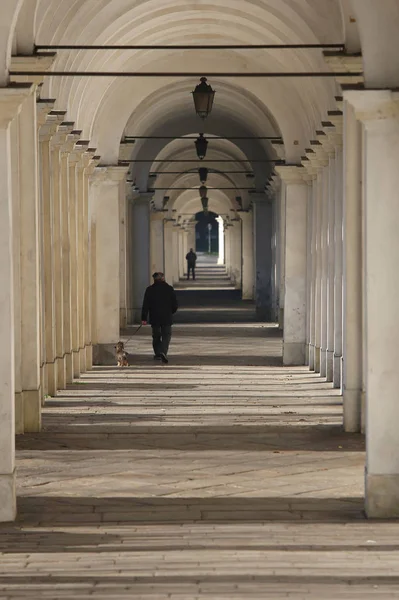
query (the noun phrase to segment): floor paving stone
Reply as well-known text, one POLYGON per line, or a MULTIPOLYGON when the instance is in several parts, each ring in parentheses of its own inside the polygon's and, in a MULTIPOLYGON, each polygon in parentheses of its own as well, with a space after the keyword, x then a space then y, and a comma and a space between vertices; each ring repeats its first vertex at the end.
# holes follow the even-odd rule
POLYGON ((122 599, 165 600, 226 599, 308 599, 399 598, 399 523, 366 521, 363 511, 364 439, 359 435, 348 435, 343 432, 341 395, 322 379, 305 368, 283 368, 281 362, 281 335, 275 326, 248 322, 175 326, 169 366, 153 362, 149 330, 144 329, 127 343, 133 361, 128 369, 96 368, 45 404, 43 432, 17 438, 18 522, 0 527, 0 599, 48 598, 53 600, 122 599))

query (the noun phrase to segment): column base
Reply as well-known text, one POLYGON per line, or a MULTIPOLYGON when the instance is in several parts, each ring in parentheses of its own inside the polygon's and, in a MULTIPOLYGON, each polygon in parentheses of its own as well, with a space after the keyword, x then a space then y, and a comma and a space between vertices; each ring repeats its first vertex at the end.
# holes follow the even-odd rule
POLYGON ((42 404, 41 399, 41 389, 37 390, 23 390, 24 414, 24 428, 25 432, 41 432, 41 408, 42 404))
POLYGON ((116 366, 117 362, 115 354, 115 344, 97 344, 93 346, 93 364, 100 366, 116 366))
POLYGON ((326 357, 326 378, 327 382, 333 382, 334 374, 334 352, 329 350, 327 350, 326 357))
POLYGON ((15 520, 17 512, 16 502, 15 475, 15 471, 13 474, 0 475, 0 522, 11 522, 15 520))
POLYGON ((313 344, 309 344, 308 352, 309 356, 309 370, 313 371, 314 369, 315 371, 315 348, 313 344))
POLYGON ((380 475, 375 474, 371 475, 366 473, 365 498, 365 507, 367 518, 377 518, 386 519, 399 518, 399 474, 386 474, 380 475))
POLYGON ((359 389, 352 390, 344 389, 343 396, 343 401, 344 431, 348 433, 359 433, 361 430, 361 390, 359 389))
POLYGON ((58 358, 57 360, 56 358, 57 374, 57 388, 61 390, 66 388, 66 371, 65 358, 58 358))
POLYGON ((77 380, 80 376, 80 358, 79 351, 77 351, 73 350, 72 354, 73 370, 73 378, 77 380))
POLYGON ((320 351, 320 376, 322 377, 326 377, 327 371, 327 350, 321 348, 320 351))
POLYGON ((300 366, 305 365, 305 343, 283 342, 283 366, 300 366))
POLYGON ((15 433, 16 435, 24 433, 24 407, 23 396, 22 392, 16 392, 15 395, 15 433))
POLYGON ((320 373, 320 365, 321 355, 321 351, 319 347, 315 346, 314 366, 314 370, 316 373, 320 373))
POLYGON ((73 381, 73 360, 72 353, 70 352, 65 355, 65 360, 66 380, 66 384, 71 384, 73 381))
POLYGON ((47 379, 47 391, 48 395, 53 397, 56 396, 57 390, 57 367, 55 363, 46 363, 47 379))
POLYGON ((88 371, 92 370, 93 366, 93 349, 92 345, 87 345, 85 349, 86 355, 86 368, 88 371))
POLYGON ((334 355, 333 379, 333 385, 335 389, 340 389, 342 386, 342 356, 336 355, 334 355))

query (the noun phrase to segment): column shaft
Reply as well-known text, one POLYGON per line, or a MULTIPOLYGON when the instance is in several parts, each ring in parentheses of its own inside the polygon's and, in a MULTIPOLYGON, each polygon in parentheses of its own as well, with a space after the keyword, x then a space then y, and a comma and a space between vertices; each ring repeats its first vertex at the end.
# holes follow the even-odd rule
POLYGON ((330 153, 328 171, 329 178, 328 199, 328 216, 327 249, 327 259, 328 263, 327 268, 327 336, 326 359, 326 378, 328 382, 333 382, 334 358, 335 326, 335 284, 336 266, 335 262, 336 248, 335 232, 336 204, 336 196, 335 192, 336 180, 336 162, 335 153, 330 153))
MULTIPOLYGON (((253 216, 252 212, 243 212, 240 214, 242 222, 242 298, 245 300, 254 300, 254 255, 253 232, 253 216)), ((219 223, 219 240, 220 238, 220 225, 219 223)), ((223 249, 223 261, 224 259, 224 247, 223 249)), ((219 217, 221 220, 223 228, 223 220, 219 217)), ((222 236, 224 235, 222 228, 222 236)))
POLYGON ((256 274, 255 287, 256 285, 255 296, 257 317, 263 321, 271 321, 272 317, 272 295, 271 282, 272 260, 272 204, 269 200, 261 198, 254 198, 254 234, 256 274))
POLYGON ((361 124, 357 121, 354 109, 349 103, 345 101, 344 112, 344 210, 343 218, 344 226, 344 238, 343 309, 344 318, 343 335, 343 385, 344 427, 346 432, 359 432, 361 427, 361 405, 363 366, 363 311, 362 300, 363 296, 362 265, 362 218, 362 141, 361 124))
POLYGON ((132 245, 134 265, 133 274, 133 288, 134 322, 141 322, 141 308, 146 287, 150 284, 150 200, 151 196, 147 194, 143 194, 139 197, 134 199, 133 206, 132 233, 132 245))
POLYGON ((338 148, 336 155, 336 184, 335 207, 334 256, 335 270, 334 293, 334 349, 333 378, 334 388, 340 389, 342 386, 342 365, 343 343, 343 242, 343 180, 342 176, 343 170, 343 160, 342 149, 338 148))
POLYGON ((21 362, 21 370, 24 413, 24 421, 23 426, 25 432, 38 432, 41 428, 41 384, 40 375, 41 357, 40 336, 41 332, 40 303, 40 276, 39 263, 40 259, 39 228, 38 162, 37 157, 38 142, 37 135, 36 106, 36 99, 33 93, 22 105, 19 117, 19 180, 21 243, 20 249, 21 263, 21 311, 22 317, 21 340, 22 351, 21 362))

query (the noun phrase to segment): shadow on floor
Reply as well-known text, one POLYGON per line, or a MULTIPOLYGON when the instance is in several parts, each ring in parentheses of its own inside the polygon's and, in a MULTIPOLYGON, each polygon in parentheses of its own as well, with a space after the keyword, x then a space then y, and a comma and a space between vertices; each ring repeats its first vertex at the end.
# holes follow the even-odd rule
MULTIPOLYGON (((61 430, 44 432, 40 434, 28 434, 17 437, 17 450, 53 450, 60 448, 79 451, 90 450, 132 450, 145 448, 183 450, 194 452, 203 450, 240 451, 253 451, 290 452, 294 451, 309 452, 364 452, 364 437, 359 434, 344 433, 341 426, 310 426, 302 425, 295 428, 291 426, 255 425, 242 426, 238 425, 224 426, 205 425, 197 426, 137 425, 132 424, 133 415, 117 415, 122 426, 125 417, 127 425, 126 433, 116 424, 114 430, 110 432, 109 415, 98 414, 85 426, 87 417, 77 415, 73 421, 67 422, 61 430), (100 425, 102 420, 108 421, 106 433, 95 431, 97 421, 100 425), (79 433, 70 430, 77 425, 79 433), (79 426, 79 418, 83 421, 79 426)), ((141 421, 141 415, 136 420, 141 421)))
POLYGON ((301 521, 324 522, 345 522, 364 519, 363 498, 344 498, 272 497, 259 498, 249 497, 230 497, 218 498, 188 497, 177 498, 157 497, 103 497, 99 498, 66 496, 40 496, 19 497, 18 504, 18 522, 26 525, 35 523, 44 526, 57 524, 100 524, 104 525, 113 523, 128 524, 135 522, 142 524, 162 523, 181 524, 198 522, 217 523, 230 523, 275 521, 282 522, 301 521))

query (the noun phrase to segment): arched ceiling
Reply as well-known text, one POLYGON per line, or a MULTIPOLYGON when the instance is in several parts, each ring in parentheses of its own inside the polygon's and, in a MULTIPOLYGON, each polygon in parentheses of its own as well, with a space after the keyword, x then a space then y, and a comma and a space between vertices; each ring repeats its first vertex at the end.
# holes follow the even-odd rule
MULTIPOLYGON (((39 44, 75 43, 94 44, 179 44, 230 43, 243 44, 266 43, 334 43, 343 41, 342 19, 338 0, 176 0, 112 0, 27 0, 32 11, 32 2, 37 2, 34 40, 39 44)), ((246 122, 249 129, 263 128, 262 119, 257 119, 257 114, 267 115, 283 135, 288 160, 297 160, 309 138, 329 108, 333 108, 335 87, 333 80, 307 79, 224 79, 220 81, 211 77, 211 71, 316 70, 325 68, 321 50, 274 51, 204 51, 109 51, 62 51, 57 54, 54 70, 73 70, 190 71, 208 75, 217 92, 216 110, 231 117, 232 121, 246 122)), ((117 160, 120 139, 128 121, 136 116, 136 131, 144 130, 152 114, 160 122, 192 110, 190 92, 198 81, 183 79, 47 78, 42 94, 57 99, 57 108, 68 109, 68 119, 76 122, 107 162, 117 160)), ((32 31, 25 14, 26 42, 23 24, 18 28, 18 43, 23 47, 30 43, 32 31)))

